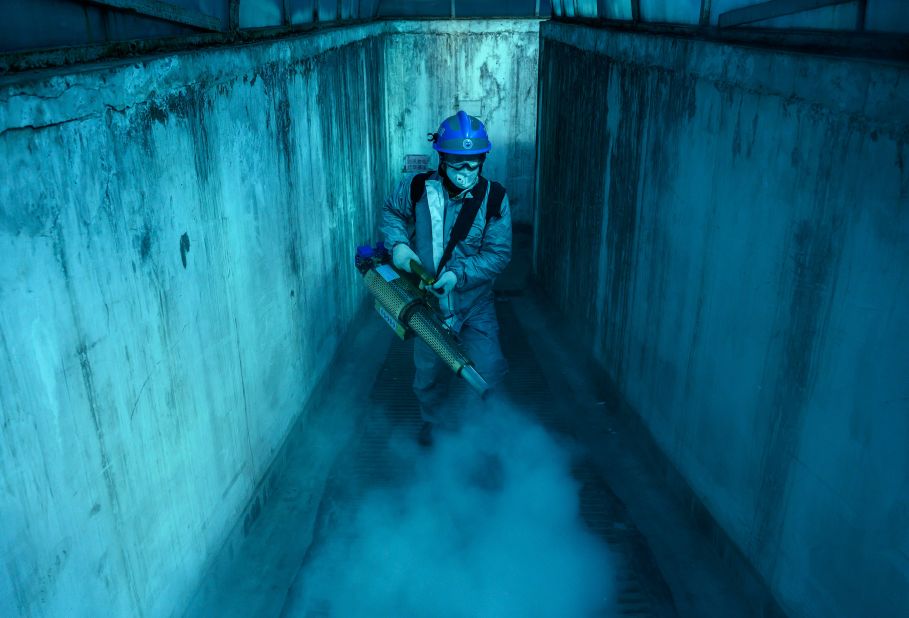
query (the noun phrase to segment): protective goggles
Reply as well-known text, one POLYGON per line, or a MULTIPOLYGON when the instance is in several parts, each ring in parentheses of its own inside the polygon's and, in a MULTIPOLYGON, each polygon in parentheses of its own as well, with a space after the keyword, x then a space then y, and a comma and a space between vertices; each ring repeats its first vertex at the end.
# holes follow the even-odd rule
POLYGON ((474 160, 452 161, 446 159, 445 162, 446 167, 455 170, 462 170, 466 169, 472 171, 478 169, 480 165, 480 160, 474 160))

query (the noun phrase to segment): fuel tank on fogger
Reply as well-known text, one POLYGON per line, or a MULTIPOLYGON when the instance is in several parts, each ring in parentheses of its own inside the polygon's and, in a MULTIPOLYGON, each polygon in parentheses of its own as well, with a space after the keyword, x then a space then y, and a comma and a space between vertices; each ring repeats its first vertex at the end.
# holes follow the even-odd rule
MULTIPOLYGON (((358 247, 356 257, 356 267, 363 276, 364 282, 375 299, 375 309, 403 341, 413 335, 418 336, 458 375, 462 377, 482 398, 490 387, 475 369, 472 362, 461 349, 455 335, 442 321, 427 301, 427 293, 418 288, 416 276, 399 271, 392 265, 389 253, 381 242, 374 247, 367 245, 358 247)), ((432 278, 419 268, 413 268, 428 286, 433 282, 432 278)))

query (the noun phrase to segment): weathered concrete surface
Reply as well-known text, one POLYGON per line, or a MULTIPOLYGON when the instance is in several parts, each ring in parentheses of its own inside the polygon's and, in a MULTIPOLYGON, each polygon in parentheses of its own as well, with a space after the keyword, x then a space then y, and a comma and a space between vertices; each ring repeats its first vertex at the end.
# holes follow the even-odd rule
POLYGON ((537 108, 537 65, 539 45, 539 19, 415 22, 391 22, 393 35, 389 36, 385 51, 385 101, 387 112, 386 139, 391 187, 400 176, 406 154, 432 154, 431 166, 437 165, 437 158, 426 136, 438 128, 440 121, 461 109, 482 119, 487 126, 493 146, 484 168, 484 175, 503 183, 508 191, 513 221, 529 224, 532 220, 532 198, 537 108))
POLYGON ((460 98, 495 96, 486 109, 497 148, 487 170, 507 185, 528 221, 536 92, 537 20, 445 24, 388 22, 328 30, 296 38, 5 78, 0 83, 0 417, 1 556, 0 615, 57 616, 166 616, 181 612, 219 547, 248 532, 270 490, 272 464, 365 296, 349 260, 354 246, 375 239, 375 216, 407 153, 432 151, 423 138, 460 98), (450 62, 456 71, 432 74, 450 62))
MULTIPOLYGON (((319 384, 307 403, 299 422, 292 429, 269 482, 272 486, 267 506, 245 534, 232 534, 208 571, 185 611, 181 613, 182 618, 239 618, 280 616, 304 558, 318 533, 319 518, 324 517, 333 481, 344 452, 361 434, 362 429, 378 411, 370 395, 389 348, 397 339, 384 321, 375 319, 374 308, 365 304, 356 327, 348 331, 330 368, 332 379, 319 384)), ((296 614, 284 612, 290 618, 296 614)))
POLYGON ((349 261, 353 247, 373 235, 374 210, 384 191, 370 175, 350 171, 384 167, 372 157, 382 132, 372 119, 382 108, 382 41, 374 25, 281 42, 166 57, 7 85, 0 94, 0 392, 2 512, 0 614, 31 616, 166 616, 181 610, 209 559, 239 519, 365 296, 349 261))
POLYGON ((909 610, 909 287, 909 68, 810 56, 549 23, 543 25, 536 270, 551 296, 589 336, 594 353, 714 518, 759 570, 786 611, 795 616, 906 615, 909 610))

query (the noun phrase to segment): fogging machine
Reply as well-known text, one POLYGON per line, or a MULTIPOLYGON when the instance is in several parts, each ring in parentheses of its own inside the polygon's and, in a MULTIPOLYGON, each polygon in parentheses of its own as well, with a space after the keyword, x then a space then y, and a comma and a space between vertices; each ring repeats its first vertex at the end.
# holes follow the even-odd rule
POLYGON ((456 374, 461 376, 482 398, 490 387, 475 369, 473 363, 462 350, 456 336, 442 320, 428 301, 428 292, 419 288, 420 280, 427 287, 436 282, 418 262, 411 261, 412 274, 401 271, 393 266, 389 252, 380 241, 375 247, 367 245, 357 247, 355 263, 368 289, 374 298, 376 310, 401 339, 405 340, 415 335, 424 341, 456 374))

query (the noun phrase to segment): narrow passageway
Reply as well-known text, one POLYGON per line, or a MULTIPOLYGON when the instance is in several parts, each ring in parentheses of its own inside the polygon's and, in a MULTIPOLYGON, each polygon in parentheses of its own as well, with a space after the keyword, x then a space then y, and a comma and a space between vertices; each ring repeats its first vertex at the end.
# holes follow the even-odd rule
POLYGON ((909 616, 909 112, 909 2, 867 0, 552 0, 35 0, 4 12, 0 30, 0 617, 227 618, 577 618, 617 616, 684 618, 835 618, 909 616), (459 427, 444 427, 446 404, 464 401, 504 375, 503 353, 511 369, 488 402, 460 406, 459 427), (462 372, 440 403, 437 368, 462 372))
MULTIPOLYGON (((411 386, 413 377, 412 340, 401 343, 376 315, 365 315, 361 333, 337 359, 338 378, 318 406, 329 416, 350 405, 354 411, 354 426, 330 429, 331 419, 313 420, 317 430, 350 437, 331 463, 327 482, 319 496, 313 536, 308 545, 296 541, 295 532, 307 526, 296 519, 313 498, 293 489, 313 463, 312 441, 296 443, 276 484, 277 493, 242 546, 221 557, 186 616, 277 616, 298 618, 360 615, 505 616, 555 615, 544 604, 551 601, 576 616, 760 616, 766 599, 749 595, 719 560, 709 540, 686 519, 684 505, 677 501, 642 443, 643 433, 620 412, 621 404, 599 389, 568 336, 541 292, 529 285, 530 233, 523 229, 515 235, 515 262, 498 283, 496 308, 501 326, 501 342, 511 368, 504 386, 504 400, 459 431, 440 434, 432 450, 421 447, 414 441, 421 421, 411 386), (585 569, 604 564, 595 582, 569 576, 572 563, 585 569), (505 479, 489 479, 488 455, 505 458, 505 479), (648 532, 659 526, 664 532, 648 539, 635 522, 631 510, 647 513, 648 532), (570 599, 591 594, 602 605, 588 613, 570 599), (507 534, 512 526, 521 531, 517 552, 507 534), (608 476, 628 495, 629 506, 612 490, 608 476), (602 564, 586 554, 602 542, 602 564), (552 482, 539 482, 539 465, 554 477, 552 482), (526 586, 541 574, 547 575, 535 589, 526 586), (558 562, 566 572, 549 571, 550 561, 558 562), (463 498, 480 487, 476 502, 463 498)), ((453 379, 452 396, 456 397, 468 387, 453 379)))

